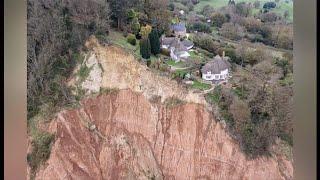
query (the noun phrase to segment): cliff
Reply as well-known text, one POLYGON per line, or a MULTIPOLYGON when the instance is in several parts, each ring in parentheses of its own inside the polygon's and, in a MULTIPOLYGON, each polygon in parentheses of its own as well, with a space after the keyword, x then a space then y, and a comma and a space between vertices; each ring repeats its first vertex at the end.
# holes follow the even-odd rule
POLYGON ((238 145, 215 118, 214 113, 207 111, 207 106, 202 96, 185 90, 175 82, 155 74, 135 60, 133 56, 116 47, 103 47, 92 38, 87 44, 93 55, 101 65, 103 69, 102 78, 90 78, 99 80, 98 84, 103 88, 117 88, 121 90, 101 94, 95 97, 82 99, 80 108, 61 111, 50 123, 46 130, 55 134, 55 140, 49 160, 39 170, 36 175, 36 179, 158 179, 210 179, 235 180, 239 179, 270 180, 292 179, 293 173, 292 162, 288 160, 282 155, 274 155, 250 160, 242 153, 238 145), (186 102, 168 107, 162 102, 173 95, 186 102), (149 100, 155 95, 161 97, 161 101, 153 101, 149 100))

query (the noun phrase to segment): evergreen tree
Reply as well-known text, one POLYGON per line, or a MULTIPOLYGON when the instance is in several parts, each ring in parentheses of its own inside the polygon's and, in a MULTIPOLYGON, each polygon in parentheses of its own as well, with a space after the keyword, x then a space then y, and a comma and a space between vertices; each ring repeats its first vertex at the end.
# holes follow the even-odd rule
POLYGON ((155 55, 160 53, 160 42, 158 34, 158 31, 156 29, 152 29, 151 34, 150 32, 149 37, 151 48, 151 53, 155 55))
POLYGON ((148 38, 144 38, 140 40, 140 53, 142 57, 142 58, 147 59, 149 59, 151 54, 151 49, 150 42, 148 38))

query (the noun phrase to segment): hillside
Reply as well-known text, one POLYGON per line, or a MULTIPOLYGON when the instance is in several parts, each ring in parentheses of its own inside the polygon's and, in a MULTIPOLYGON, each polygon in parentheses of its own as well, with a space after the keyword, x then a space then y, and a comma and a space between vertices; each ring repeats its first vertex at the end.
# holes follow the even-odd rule
POLYGON ((51 150, 51 154, 46 164, 42 165, 36 174, 35 179, 77 179, 81 178, 92 179, 194 179, 204 178, 215 179, 271 179, 292 179, 292 162, 282 154, 273 153, 271 157, 262 157, 252 160, 247 159, 240 149, 238 145, 228 134, 222 125, 214 119, 214 113, 207 110, 203 104, 199 101, 200 97, 191 99, 189 95, 180 91, 174 81, 167 81, 157 75, 151 75, 144 65, 139 64, 133 57, 118 47, 104 47, 98 44, 94 38, 86 45, 92 49, 91 53, 94 53, 104 69, 102 76, 101 87, 120 90, 106 91, 97 96, 83 99, 77 108, 62 110, 50 123, 41 128, 55 135, 55 140, 51 150), (148 98, 152 94, 159 95, 163 98, 177 96, 190 102, 171 103, 167 100, 163 102, 148 98), (142 82, 149 89, 153 86, 153 92, 138 89, 138 82, 142 82), (126 74, 120 70, 125 70, 129 65, 131 69, 126 74), (167 83, 166 89, 159 89, 163 83, 167 83), (157 81, 159 85, 153 84, 150 78, 157 81), (148 81, 143 80, 148 77, 148 81))

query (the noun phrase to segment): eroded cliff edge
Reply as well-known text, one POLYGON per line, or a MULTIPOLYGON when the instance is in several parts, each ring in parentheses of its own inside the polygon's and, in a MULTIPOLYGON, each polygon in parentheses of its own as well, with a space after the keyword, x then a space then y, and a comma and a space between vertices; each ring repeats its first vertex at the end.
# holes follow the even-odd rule
POLYGON ((264 157, 253 160, 246 159, 238 145, 206 108, 201 97, 195 94, 181 90, 175 82, 158 76, 152 73, 135 61, 133 57, 114 47, 102 47, 95 42, 91 45, 95 55, 102 65, 104 72, 101 82, 101 87, 118 88, 123 90, 103 94, 83 100, 80 108, 60 112, 54 120, 52 120, 47 130, 55 135, 55 140, 50 157, 46 164, 40 168, 36 175, 36 179, 227 179, 292 179, 293 173, 292 163, 283 156, 274 155, 269 158, 264 157), (189 103, 180 104, 173 107, 168 107, 160 102, 150 102, 151 95, 161 96, 163 99, 174 96, 184 100, 189 103))
POLYGON ((160 179, 291 179, 292 173, 292 164, 280 157, 260 158, 248 161, 235 142, 231 139, 226 132, 201 105, 189 103, 172 107, 167 107, 159 103, 151 103, 140 93, 136 93, 129 90, 122 90, 118 92, 101 95, 97 97, 84 100, 81 109, 63 111, 51 122, 49 130, 56 135, 56 140, 46 167, 42 168, 37 174, 37 179, 160 179))

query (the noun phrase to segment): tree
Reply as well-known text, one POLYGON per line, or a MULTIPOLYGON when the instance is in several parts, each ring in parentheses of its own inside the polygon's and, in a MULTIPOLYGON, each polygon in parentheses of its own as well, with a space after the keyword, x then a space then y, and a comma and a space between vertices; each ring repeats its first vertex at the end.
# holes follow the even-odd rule
POLYGON ((133 5, 135 5, 136 1, 135 0, 131 1, 123 0, 109 0, 109 3, 111 11, 111 18, 116 22, 118 30, 119 29, 121 29, 127 19, 129 10, 130 10, 133 5))
POLYGON ((140 29, 140 25, 139 21, 137 17, 134 17, 131 22, 131 29, 132 31, 135 35, 139 34, 140 29))
POLYGON ((235 97, 231 105, 230 106, 229 110, 233 117, 233 118, 235 121, 234 127, 237 133, 240 133, 242 128, 242 127, 245 123, 246 122, 250 121, 250 111, 247 103, 235 97))
POLYGON ((246 17, 248 18, 244 18, 243 21, 243 25, 249 32, 254 33, 258 33, 261 29, 262 23, 258 20, 253 17, 246 17))
POLYGON ((276 21, 281 18, 281 17, 276 14, 277 13, 272 12, 269 12, 261 14, 260 18, 262 22, 272 22, 276 21))
POLYGON ((240 40, 244 35, 244 31, 243 27, 238 24, 230 23, 224 23, 222 26, 221 31, 221 35, 227 38, 234 40, 240 40))
POLYGON ((283 17, 286 19, 286 17, 287 19, 289 15, 289 11, 287 9, 284 13, 283 17))
POLYGON ((211 17, 211 20, 214 26, 221 27, 223 23, 227 22, 227 19, 225 15, 220 13, 213 13, 211 17))
POLYGON ((140 40, 140 53, 142 57, 142 58, 147 59, 149 59, 151 54, 151 47, 150 42, 148 38, 144 38, 140 40))
POLYGON ((109 12, 108 2, 100 0, 98 1, 89 0, 77 1, 73 0, 56 2, 51 0, 43 1, 27 0, 27 38, 28 42, 27 49, 27 98, 28 120, 38 112, 41 105, 47 104, 51 104, 56 107, 65 105, 75 100, 65 83, 65 79, 68 78, 76 64, 75 52, 78 51, 83 43, 90 35, 100 33, 107 33, 109 29, 109 12))
POLYGON ((169 26, 171 15, 171 11, 168 10, 168 0, 144 0, 144 6, 143 10, 144 14, 146 14, 148 22, 146 22, 150 24, 154 27, 160 32, 165 32, 169 30, 169 26))
POLYGON ((241 3, 237 3, 235 9, 236 7, 235 12, 241 16, 248 17, 246 16, 250 15, 251 11, 251 8, 244 2, 239 2, 241 3))
POLYGON ((256 8, 260 8, 260 1, 255 1, 254 4, 255 9, 256 8))
POLYGON ((205 17, 209 17, 213 12, 214 14, 214 8, 212 6, 208 5, 204 6, 201 12, 201 14, 205 16, 205 17))
POLYGON ((142 38, 146 39, 147 38, 148 38, 150 32, 152 31, 152 27, 150 25, 146 25, 146 26, 141 27, 140 33, 142 38))
POLYGON ((158 31, 156 29, 152 29, 152 30, 149 35, 149 37, 151 48, 151 53, 155 55, 160 53, 160 42, 158 34, 158 31))

